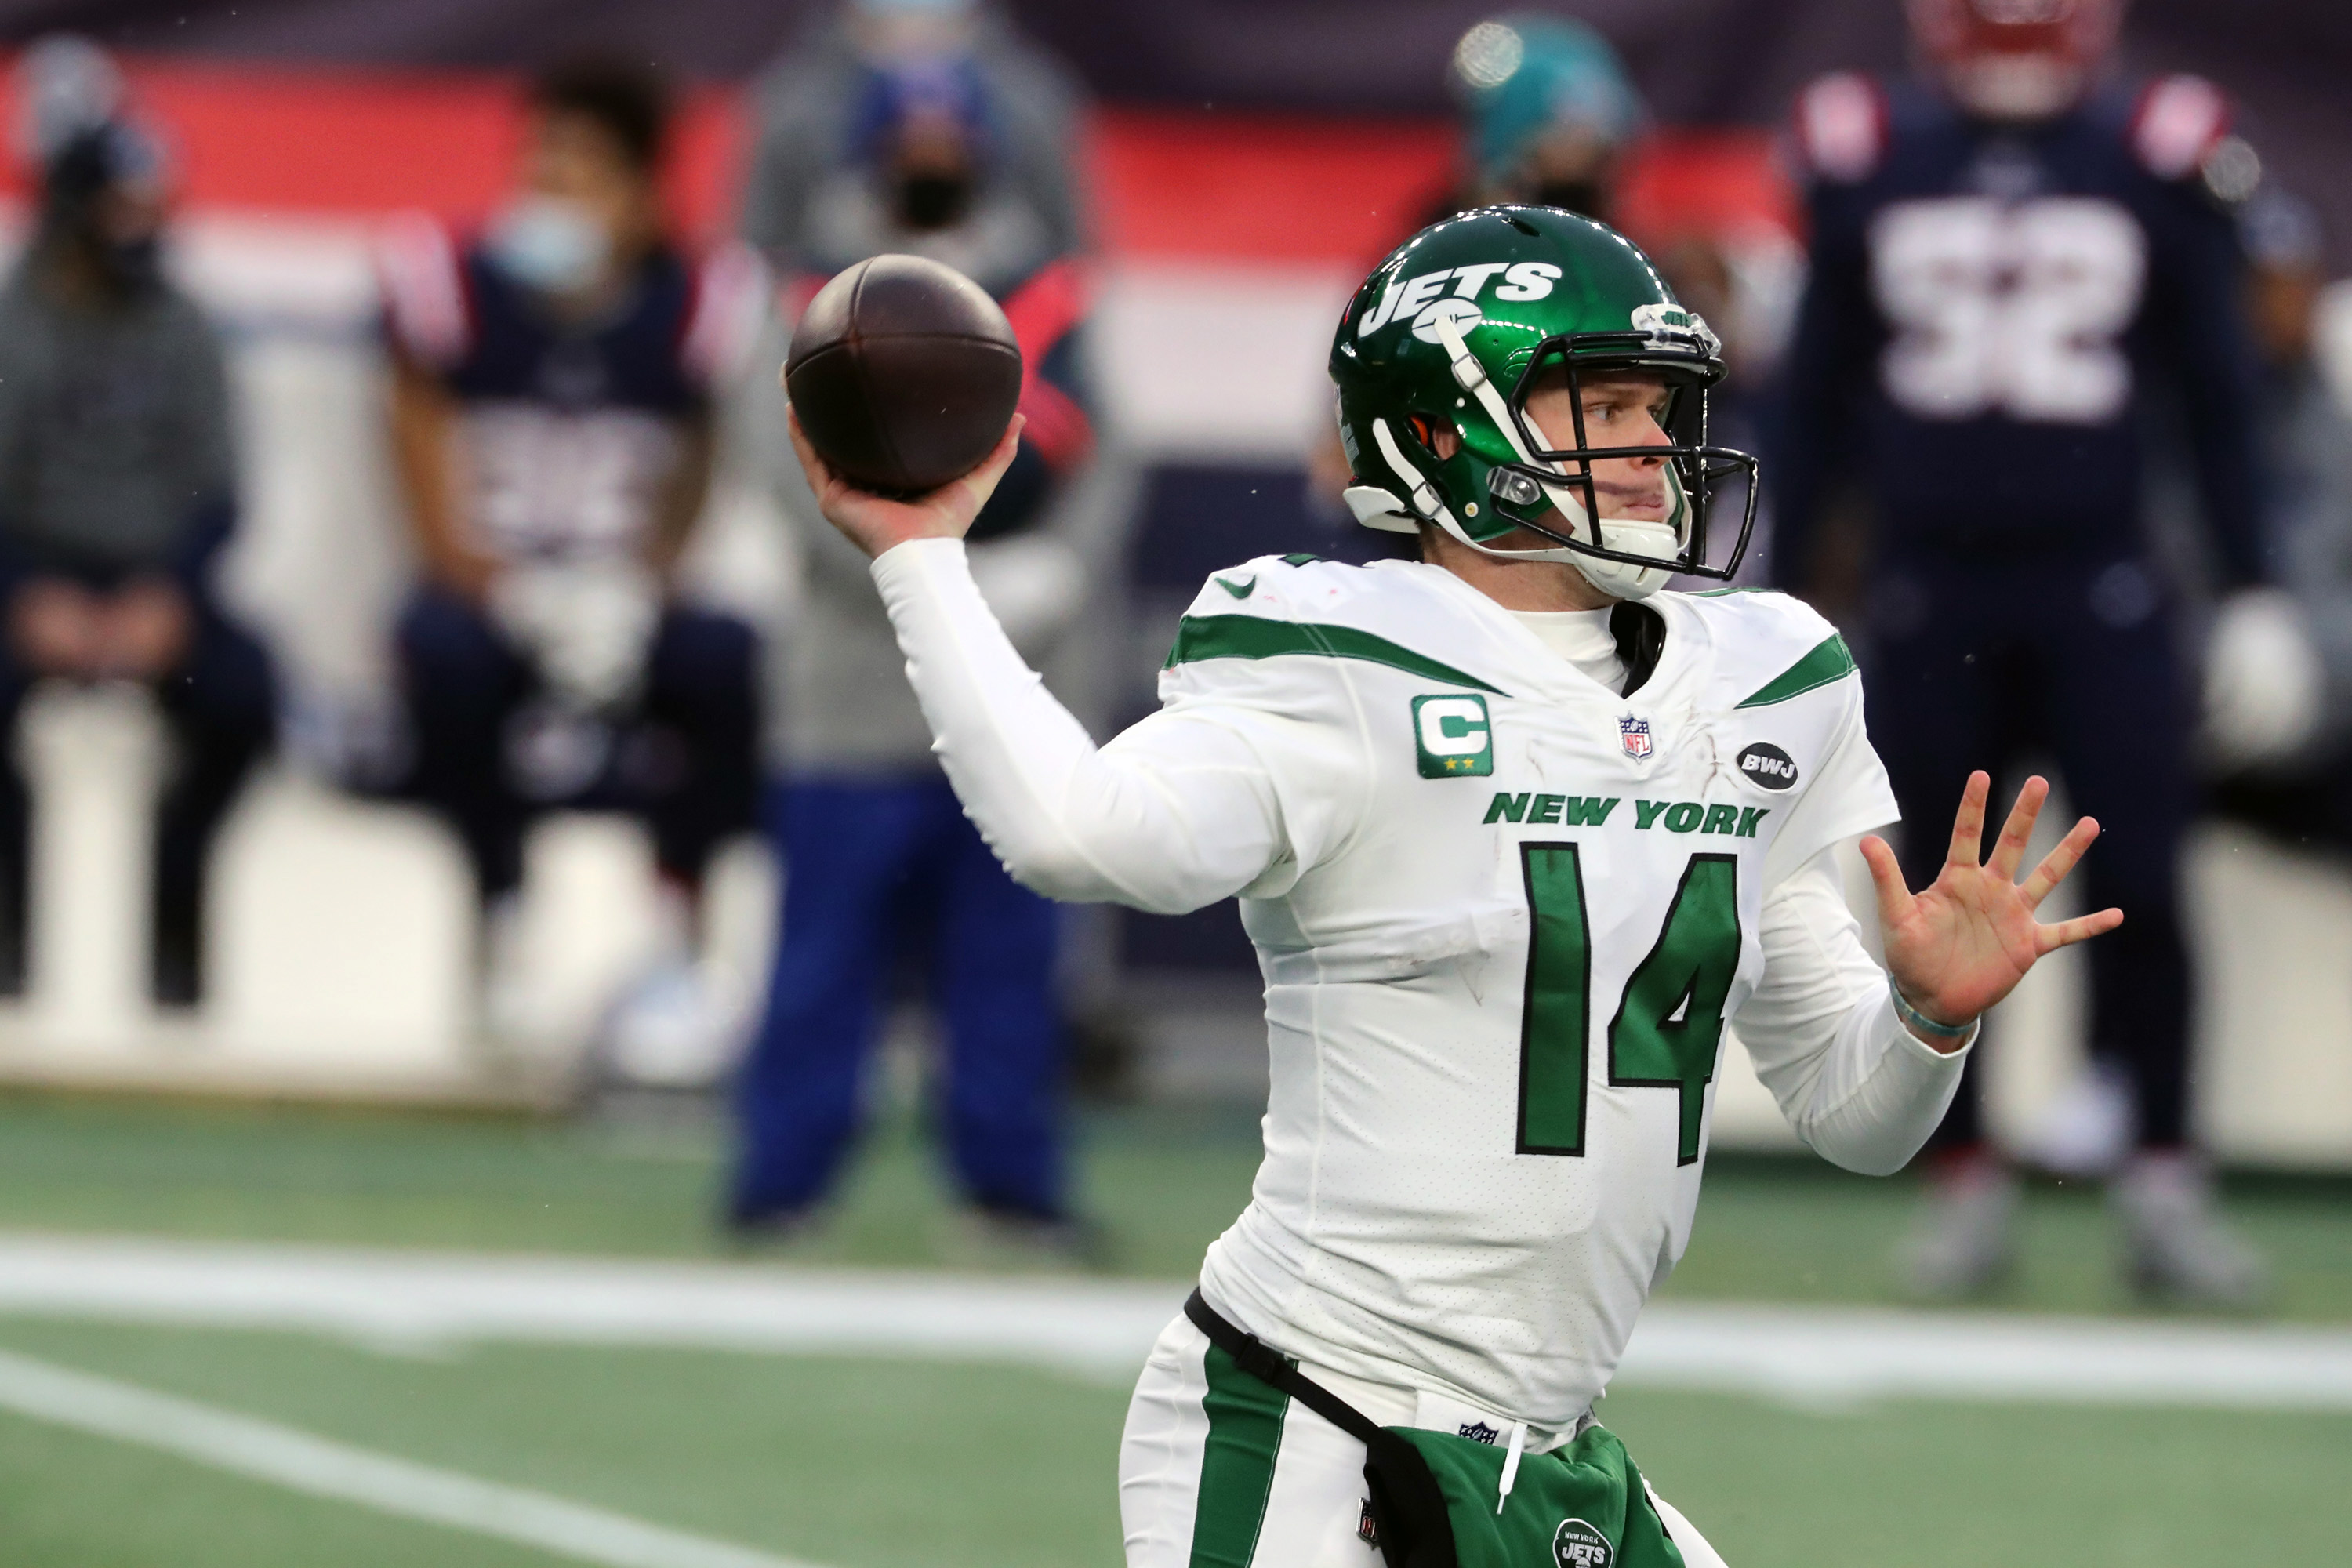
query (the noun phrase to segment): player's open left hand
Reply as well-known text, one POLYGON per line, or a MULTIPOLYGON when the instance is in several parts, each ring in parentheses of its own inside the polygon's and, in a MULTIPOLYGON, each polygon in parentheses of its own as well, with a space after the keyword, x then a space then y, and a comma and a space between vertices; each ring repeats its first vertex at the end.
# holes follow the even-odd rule
POLYGON ((2084 816, 2021 882, 2015 876, 2050 785, 2039 775, 2027 780, 1988 860, 1979 863, 1990 776, 1980 771, 1970 774, 1957 815, 1948 858, 1934 885, 1915 895, 1907 889, 1891 846, 1873 834, 1859 846, 1876 885, 1888 970, 1903 996, 1922 1014, 1939 1024, 1964 1025, 2002 1000, 2040 958, 2054 950, 2109 931, 2123 922, 2123 911, 2113 908, 2051 925, 2035 920, 2038 906, 2074 867, 2100 830, 2095 819, 2084 816))
POLYGON ((836 473, 814 448, 794 412, 787 419, 792 441, 823 515, 870 557, 877 557, 899 543, 922 538, 963 538, 1014 458, 1025 418, 1016 414, 995 447, 974 469, 930 492, 902 500, 858 488, 836 473))

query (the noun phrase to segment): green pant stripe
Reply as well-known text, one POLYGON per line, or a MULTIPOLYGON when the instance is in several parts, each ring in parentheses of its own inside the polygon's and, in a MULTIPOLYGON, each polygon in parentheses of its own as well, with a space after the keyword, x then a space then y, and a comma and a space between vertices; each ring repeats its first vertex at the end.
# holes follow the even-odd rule
POLYGON ((1229 1355, 1212 1345, 1204 1359, 1208 1388, 1204 1400, 1209 1426, 1197 1493, 1191 1568, 1249 1568, 1268 1504, 1288 1401, 1287 1396, 1241 1370, 1229 1355))

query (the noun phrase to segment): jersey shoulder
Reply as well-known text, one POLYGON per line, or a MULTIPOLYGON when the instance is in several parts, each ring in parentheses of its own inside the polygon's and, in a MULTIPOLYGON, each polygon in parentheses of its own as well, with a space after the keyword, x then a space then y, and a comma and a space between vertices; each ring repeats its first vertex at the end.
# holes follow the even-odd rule
POLYGON ((1161 676, 1162 692, 1332 685, 1370 671, 1387 670, 1431 682, 1485 692, 1503 689, 1479 668, 1494 663, 1456 602, 1428 576, 1434 570, 1400 562, 1360 568, 1297 553, 1262 556, 1212 574, 1184 615, 1161 676))
POLYGON ((1798 94, 1792 113, 1789 140, 1800 177, 1816 191, 1873 184, 1906 153, 1966 136, 1964 123, 1947 101, 1915 79, 1847 71, 1819 77, 1798 94))
POLYGON ((1835 626, 1802 600, 1773 590, 1737 588, 1671 596, 1675 608, 1692 617, 1711 652, 1705 702, 1710 707, 1734 710, 1770 708, 1845 685, 1859 692, 1856 663, 1835 626))
POLYGON ((2228 96, 2211 81, 2193 74, 2176 73, 2137 83, 2120 84, 2099 92, 2085 107, 2084 112, 2125 150, 2137 172, 2167 184, 2182 182, 2202 174, 2231 132, 2232 110, 2228 96))
POLYGON ((1876 172, 1885 158, 1891 134, 1890 101, 1885 85, 1875 77, 1860 72, 1842 71, 1818 78, 1801 89, 1795 101, 1789 135, 1798 168, 1807 179, 1844 184, 1858 184, 1876 172))

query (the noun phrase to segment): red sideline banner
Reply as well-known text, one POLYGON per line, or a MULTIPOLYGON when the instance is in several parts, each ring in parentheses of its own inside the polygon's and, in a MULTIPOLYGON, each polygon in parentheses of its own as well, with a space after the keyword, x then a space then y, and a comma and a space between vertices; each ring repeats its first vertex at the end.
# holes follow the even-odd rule
MULTIPOLYGON (((482 218, 505 191, 520 141, 519 79, 497 73, 269 67, 132 59, 126 63, 138 111, 165 133, 178 158, 184 201, 207 208, 352 214, 421 208, 464 226, 482 218)), ((1456 151, 1448 122, 1124 109, 1099 112, 1090 123, 1085 163, 1094 183, 1104 247, 1115 256, 1366 265, 1418 226, 1449 187, 1456 151)), ((1653 137, 1632 162, 1622 216, 1627 230, 1645 238, 1763 222, 1787 226, 1791 205, 1765 132, 1666 132, 1653 137)), ((727 226, 751 140, 744 92, 709 87, 688 94, 677 127, 668 195, 685 231, 708 237, 727 226)), ((0 188, 22 196, 26 172, 10 162, 0 188)))

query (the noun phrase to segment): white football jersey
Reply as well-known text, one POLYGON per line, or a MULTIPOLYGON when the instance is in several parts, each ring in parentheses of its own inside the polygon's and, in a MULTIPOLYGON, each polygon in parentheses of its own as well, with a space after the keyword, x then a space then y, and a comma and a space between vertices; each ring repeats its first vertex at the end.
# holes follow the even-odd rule
POLYGON ((1864 731, 1861 686, 1843 640, 1807 605, 1772 593, 1662 594, 1645 602, 1665 623, 1664 656, 1630 696, 1609 690, 1553 653, 1513 615, 1441 568, 1401 562, 1360 568, 1272 556, 1216 574, 1191 609, 1161 680, 1168 711, 1218 711, 1249 732, 1278 800, 1287 853, 1242 891, 1241 910, 1264 970, 1272 1060, 1265 1156, 1249 1209, 1210 1250, 1202 1283, 1211 1299, 1276 1343, 1312 1342, 1316 1360, 1356 1377, 1428 1387, 1540 1426, 1570 1424, 1604 1388, 1644 1300, 1681 1257, 1691 1228, 1725 1032, 1763 975, 1759 912, 1767 889, 1843 837, 1895 820, 1895 802, 1864 731))
POLYGON ((1331 1374, 1451 1400, 1562 1436, 1608 1383, 1643 1302, 1684 1251, 1693 1215, 1726 1024, 1737 1018, 1751 1059, 1801 1139, 1846 1168, 1883 1175, 1907 1162, 1943 1116, 1964 1063, 1905 1032, 1835 881, 1829 847, 1897 814, 1864 730, 1859 679, 1834 629, 1804 605, 1774 594, 1658 595, 1664 651, 1647 679, 1624 696, 1590 678, 1514 615, 1442 568, 1392 562, 1363 569, 1270 556, 1216 574, 1187 616, 1163 679, 1164 708, 1098 748, 1023 663, 972 582, 960 541, 924 539, 886 551, 873 568, 944 767, 980 830, 1018 879, 1050 896, 1176 913, 1237 894, 1265 976, 1272 1077, 1264 1161, 1249 1208, 1208 1255, 1203 1292, 1240 1324, 1331 1374))

